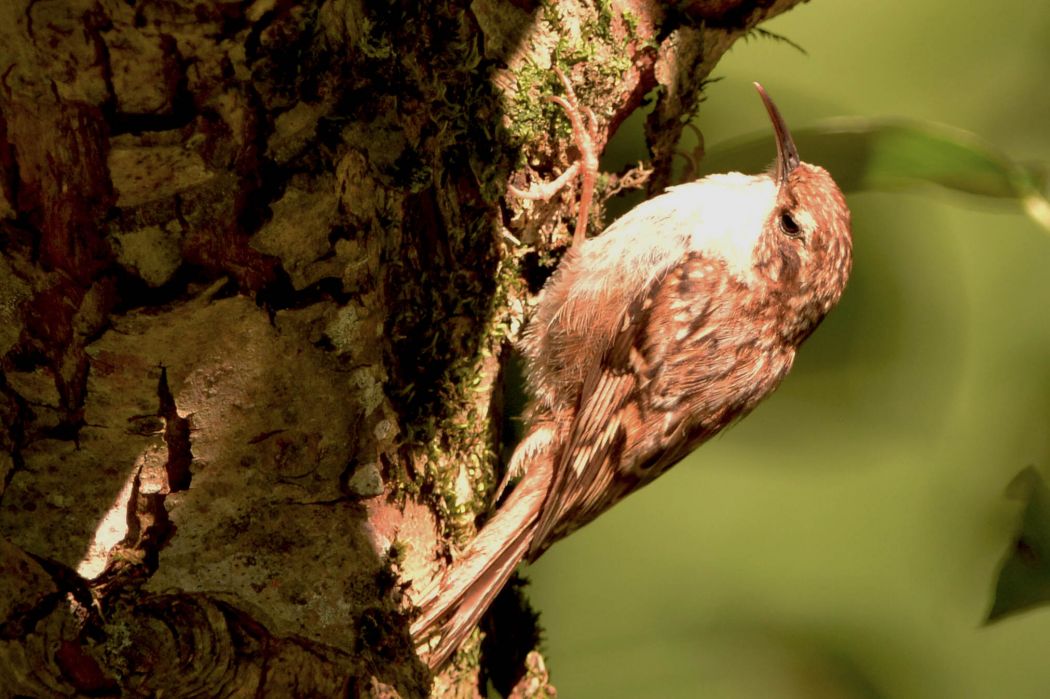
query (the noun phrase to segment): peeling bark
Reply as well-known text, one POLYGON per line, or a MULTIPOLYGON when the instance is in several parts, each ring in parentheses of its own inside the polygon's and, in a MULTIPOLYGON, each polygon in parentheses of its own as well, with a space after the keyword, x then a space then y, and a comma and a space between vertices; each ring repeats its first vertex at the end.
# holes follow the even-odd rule
POLYGON ((598 119, 600 147, 648 97, 653 192, 669 184, 673 151, 710 69, 733 41, 798 0, 696 2, 479 0, 441 3, 227 1, 15 0, 0 7, 0 573, 0 688, 24 696, 479 696, 479 676, 515 698, 554 694, 536 644, 535 619, 516 584, 450 669, 434 680, 416 657, 408 631, 411 592, 439 572, 485 516, 500 466, 503 367, 530 300, 567 242, 576 203, 572 186, 548 202, 518 201, 506 192, 564 171, 576 155, 564 116, 544 98, 561 90, 550 67, 561 66, 598 119))

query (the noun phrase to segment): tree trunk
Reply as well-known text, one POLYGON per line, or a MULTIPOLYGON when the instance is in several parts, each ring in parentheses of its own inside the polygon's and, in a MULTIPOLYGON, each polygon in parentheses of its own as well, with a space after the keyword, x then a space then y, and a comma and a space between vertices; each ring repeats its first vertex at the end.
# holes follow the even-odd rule
POLYGON ((518 594, 505 595, 478 635, 434 685, 409 636, 410 594, 439 572, 486 514, 500 467, 502 371, 531 297, 566 244, 576 205, 573 186, 546 202, 518 200, 506 190, 554 178, 577 155, 565 116, 544 97, 564 91, 551 69, 560 66, 598 118, 599 146, 650 96, 651 192, 668 184, 673 149, 711 68, 733 41, 798 0, 692 2, 480 0, 474 2, 13 0, 0 8, 0 357, 0 695, 51 696, 477 696, 480 678, 520 697, 553 692, 527 630, 532 619, 518 594))

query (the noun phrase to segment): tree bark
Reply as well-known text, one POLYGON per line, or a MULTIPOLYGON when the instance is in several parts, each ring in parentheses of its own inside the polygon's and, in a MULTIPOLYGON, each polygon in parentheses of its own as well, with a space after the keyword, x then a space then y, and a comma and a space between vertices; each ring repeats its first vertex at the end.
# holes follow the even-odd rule
POLYGON ((697 108, 702 82, 733 41, 798 0, 660 3, 643 0, 475 0, 471 2, 13 0, 0 8, 0 535, 0 694, 7 696, 478 696, 480 677, 519 697, 553 693, 529 630, 533 620, 517 584, 503 597, 477 637, 433 684, 409 637, 410 593, 438 573, 484 518, 500 468, 503 369, 531 298, 567 243, 576 205, 573 186, 546 202, 519 201, 506 190, 553 178, 577 155, 564 114, 543 98, 563 91, 551 68, 560 66, 597 117, 600 148, 629 115, 649 100, 650 192, 666 187, 682 126, 697 108))

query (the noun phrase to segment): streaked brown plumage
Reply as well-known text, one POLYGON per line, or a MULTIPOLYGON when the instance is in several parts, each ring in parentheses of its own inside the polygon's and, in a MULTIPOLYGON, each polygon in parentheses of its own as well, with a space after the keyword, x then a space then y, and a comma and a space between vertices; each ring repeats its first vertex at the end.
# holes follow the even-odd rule
POLYGON ((763 90, 756 83, 775 128, 778 147, 776 170, 759 176, 717 175, 673 188, 631 210, 599 236, 574 246, 544 289, 521 344, 532 400, 528 413, 529 430, 508 467, 523 476, 500 509, 442 577, 423 593, 413 634, 431 667, 439 667, 465 638, 521 560, 534 560, 551 544, 602 513, 626 495, 656 478, 697 446, 754 408, 788 373, 797 349, 841 297, 851 266, 850 218, 843 195, 824 169, 801 162, 782 118, 763 90))

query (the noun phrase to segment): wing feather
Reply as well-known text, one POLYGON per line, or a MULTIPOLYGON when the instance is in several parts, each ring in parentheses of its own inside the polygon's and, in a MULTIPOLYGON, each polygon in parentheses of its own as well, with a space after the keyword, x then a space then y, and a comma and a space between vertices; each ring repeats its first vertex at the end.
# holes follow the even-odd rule
POLYGON ((632 399, 643 377, 639 371, 636 347, 644 333, 652 303, 651 292, 631 304, 609 349, 598 364, 589 370, 583 384, 578 411, 569 432, 569 436, 555 466, 552 486, 540 516, 530 555, 535 557, 551 543, 591 520, 636 486, 637 479, 621 472, 620 463, 627 438, 626 413, 636 402, 632 399))
POLYGON ((655 478, 749 407, 746 397, 753 392, 734 385, 735 377, 751 374, 747 367, 762 358, 749 337, 736 332, 739 324, 732 308, 710 302, 727 276, 701 254, 693 253, 658 278, 626 308, 610 345, 593 367, 587 368, 576 411, 563 446, 555 460, 551 487, 539 517, 537 531, 529 552, 533 560, 552 543, 593 519, 620 499, 655 478), (725 402, 729 409, 716 410, 717 401, 725 402))

